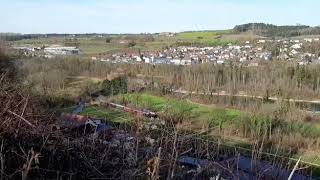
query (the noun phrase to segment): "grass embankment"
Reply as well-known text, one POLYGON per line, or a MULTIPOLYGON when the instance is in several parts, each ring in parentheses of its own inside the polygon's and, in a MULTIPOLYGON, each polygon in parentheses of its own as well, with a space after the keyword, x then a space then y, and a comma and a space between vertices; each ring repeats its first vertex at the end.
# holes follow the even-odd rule
POLYGON ((113 97, 113 99, 120 103, 129 104, 139 108, 149 109, 164 114, 169 113, 178 118, 178 116, 183 116, 185 120, 189 120, 192 122, 199 122, 197 121, 207 122, 211 128, 219 126, 221 128, 226 128, 230 126, 236 126, 237 129, 244 131, 244 133, 248 133, 248 131, 255 131, 261 136, 265 131, 264 129, 268 130, 267 132, 278 130, 285 134, 296 133, 300 133, 303 137, 314 138, 320 137, 320 128, 319 124, 304 122, 288 122, 283 119, 279 119, 274 117, 245 112, 239 110, 224 108, 196 103, 188 100, 177 100, 179 99, 161 97, 147 94, 125 94, 113 97))
POLYGON ((223 136, 227 139, 231 139, 230 144, 239 144, 246 143, 250 144, 257 141, 265 141, 265 147, 273 149, 272 152, 277 150, 271 148, 278 145, 282 148, 291 149, 290 152, 298 156, 303 156, 303 159, 315 163, 319 163, 319 159, 318 155, 314 156, 314 149, 319 146, 320 128, 319 124, 303 122, 290 122, 280 118, 273 114, 269 116, 257 114, 231 109, 221 108, 214 106, 199 104, 186 100, 181 100, 170 98, 155 96, 147 94, 126 94, 113 97, 114 100, 120 103, 128 104, 134 107, 142 108, 152 110, 162 114, 170 115, 170 117, 191 122, 190 129, 197 131, 197 128, 201 128, 198 124, 207 124, 209 128, 214 134, 223 136))
MULTIPOLYGON (((172 98, 162 97, 146 94, 126 94, 114 96, 110 99, 122 104, 127 104, 132 107, 151 110, 175 119, 179 119, 183 121, 188 121, 192 123, 186 130, 197 133, 200 127, 194 125, 207 124, 209 128, 204 130, 213 130, 214 134, 208 133, 214 137, 218 135, 225 138, 223 145, 230 147, 240 148, 239 151, 251 151, 254 147, 254 143, 258 139, 266 135, 265 140, 264 151, 268 157, 274 154, 281 155, 285 157, 292 157, 298 159, 301 155, 303 161, 318 164, 320 163, 320 156, 317 154, 318 150, 314 150, 315 144, 320 136, 320 131, 319 127, 308 123, 297 123, 281 122, 263 116, 253 115, 249 113, 232 109, 225 109, 210 105, 199 104, 188 100, 181 100, 172 98), (274 146, 280 145, 280 148, 291 149, 288 153, 279 151, 270 147, 270 143, 274 146), (285 137, 292 136, 294 140, 297 134, 299 134, 295 142, 289 142, 285 137), (310 143, 310 148, 300 142, 310 143), (225 131, 232 132, 234 134, 226 133, 218 134, 225 131), (298 148, 293 146, 301 146, 296 150, 292 150, 298 148)), ((118 110, 95 106, 87 106, 81 114, 86 116, 104 119, 109 122, 131 124, 135 118, 132 115, 118 110)), ((73 108, 68 108, 63 112, 71 112, 73 108)))
POLYGON ((146 94, 126 94, 124 95, 119 95, 112 98, 119 103, 129 104, 135 107, 152 110, 157 112, 163 115, 169 115, 170 117, 179 119, 183 120, 187 120, 193 123, 197 123, 202 122, 201 124, 208 122, 210 127, 217 127, 215 126, 226 127, 232 124, 233 121, 238 121, 246 114, 240 111, 231 109, 226 109, 203 105, 199 104, 186 100, 169 99, 164 97, 155 96, 146 94))

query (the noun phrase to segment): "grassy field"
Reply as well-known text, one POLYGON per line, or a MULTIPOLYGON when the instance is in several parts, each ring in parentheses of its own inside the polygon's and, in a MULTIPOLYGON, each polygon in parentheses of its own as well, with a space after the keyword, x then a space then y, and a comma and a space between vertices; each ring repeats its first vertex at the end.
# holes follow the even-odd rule
MULTIPOLYGON (((99 106, 90 105, 86 107, 85 107, 83 111, 79 114, 81 115, 90 117, 94 118, 103 119, 109 122, 118 123, 118 124, 129 123, 134 119, 131 115, 119 110, 106 108, 99 106)), ((58 110, 65 113, 71 113, 75 106, 74 106, 62 109, 58 110)))
MULTIPOLYGON (((177 119, 182 119, 190 127, 182 127, 183 129, 197 134, 202 132, 202 127, 197 125, 208 124, 209 129, 204 129, 209 132, 208 135, 215 137, 223 137, 225 146, 232 146, 242 148, 249 150, 253 148, 253 144, 256 140, 261 138, 270 131, 273 133, 270 138, 265 139, 264 152, 275 153, 279 153, 284 156, 287 156, 284 149, 281 152, 272 148, 268 143, 280 143, 272 140, 280 141, 285 140, 282 146, 290 149, 298 144, 299 146, 298 150, 292 154, 290 151, 291 157, 298 159, 301 155, 303 161, 320 164, 319 150, 312 148, 312 143, 316 143, 320 136, 320 127, 316 125, 302 122, 281 122, 273 120, 269 118, 233 109, 215 107, 215 105, 208 105, 196 103, 189 100, 183 100, 172 98, 156 96, 148 94, 125 94, 111 97, 113 101, 140 109, 146 109, 154 111, 160 114, 161 119, 165 115, 177 119), (218 133, 217 132, 229 131, 238 132, 233 134, 218 133), (309 147, 302 145, 304 143, 311 143, 309 147), (287 142, 286 137, 291 137, 291 142, 287 142), (254 137, 244 135, 252 133, 254 137), (269 126, 272 126, 271 130, 269 126)), ((104 119, 109 122, 130 124, 135 120, 133 116, 122 111, 96 106, 87 106, 81 114, 82 115, 104 119)), ((75 107, 64 109, 64 112, 70 112, 75 107)))
POLYGON ((96 118, 104 119, 111 122, 118 123, 128 123, 132 121, 133 119, 133 117, 128 114, 121 111, 115 110, 111 110, 103 107, 97 106, 88 106, 90 107, 86 107, 83 112, 79 113, 82 115, 83 115, 96 118))
POLYGON ((124 95, 121 95, 114 97, 114 100, 119 101, 117 102, 127 103, 140 108, 144 109, 148 109, 159 113, 169 115, 178 118, 182 118, 186 120, 189 120, 194 123, 198 123, 200 122, 205 123, 209 123, 210 128, 221 127, 226 127, 232 123, 232 121, 236 121, 240 119, 246 114, 240 111, 231 109, 224 109, 210 106, 202 105, 186 100, 169 99, 162 97, 145 94, 128 94, 124 95))
POLYGON ((277 129, 281 129, 285 133, 298 133, 305 137, 317 138, 320 137, 320 126, 316 124, 304 122, 292 122, 280 121, 280 119, 271 119, 271 117, 266 116, 238 110, 218 107, 211 105, 199 104, 185 99, 179 100, 179 99, 156 96, 148 94, 125 94, 113 97, 114 100, 120 103, 125 104, 129 104, 135 107, 152 110, 164 114, 168 113, 174 116, 183 116, 187 119, 193 121, 191 122, 196 122, 200 121, 209 123, 209 127, 214 128, 216 127, 225 128, 232 125, 236 125, 239 130, 244 125, 249 126, 243 129, 248 128, 257 131, 263 131, 262 128, 270 128, 265 126, 273 125, 272 130, 277 129))
MULTIPOLYGON (((113 97, 114 100, 120 103, 125 103, 137 108, 153 110, 161 114, 168 114, 172 117, 178 118, 191 122, 190 128, 186 128, 196 131, 202 128, 194 125, 203 124, 208 124, 209 130, 214 130, 211 132, 217 132, 217 130, 237 132, 233 134, 228 133, 223 135, 226 138, 237 144, 251 144, 251 139, 267 136, 269 143, 280 143, 277 141, 284 141, 282 145, 288 148, 294 147, 298 148, 295 157, 302 156, 303 159, 310 162, 320 163, 318 155, 314 155, 319 151, 314 149, 314 144, 320 137, 320 126, 316 124, 301 122, 291 122, 272 118, 267 116, 231 109, 217 107, 213 105, 207 105, 195 103, 188 100, 180 100, 173 98, 169 98, 145 94, 127 94, 113 97), (309 148, 304 145, 303 149, 300 144, 308 144, 309 148), (289 139, 296 139, 293 141, 289 139)), ((213 135, 217 135, 217 133, 213 133, 213 135)))
POLYGON ((206 31, 202 32, 198 31, 200 32, 186 32, 178 33, 176 37, 179 39, 195 40, 200 39, 207 39, 207 40, 219 38, 219 33, 210 31, 206 31))
POLYGON ((226 39, 222 38, 223 36, 231 33, 231 32, 227 30, 225 31, 202 31, 186 32, 178 33, 176 37, 175 37, 177 41, 191 42, 195 44, 202 44, 205 46, 222 46, 226 45, 230 43, 235 44, 236 44, 239 42, 235 39, 226 39))
POLYGON ((209 40, 212 39, 216 39, 224 35, 234 34, 233 30, 217 30, 213 31, 194 31, 184 32, 178 33, 176 37, 180 39, 194 39, 192 40, 199 39, 205 39, 209 40))

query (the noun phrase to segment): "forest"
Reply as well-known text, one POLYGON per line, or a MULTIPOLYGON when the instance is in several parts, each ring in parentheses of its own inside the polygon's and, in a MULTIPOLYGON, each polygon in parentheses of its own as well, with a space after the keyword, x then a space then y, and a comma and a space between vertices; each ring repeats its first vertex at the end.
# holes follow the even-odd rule
POLYGON ((151 65, 145 64, 119 64, 96 62, 75 58, 57 58, 49 61, 37 59, 29 59, 17 62, 20 63, 21 72, 28 82, 37 85, 42 85, 44 89, 58 89, 66 86, 67 79, 71 76, 85 76, 95 78, 104 78, 113 74, 124 74, 129 77, 142 77, 149 80, 171 89, 177 90, 179 89, 206 94, 217 93, 221 91, 225 91, 232 94, 243 92, 247 94, 268 97, 275 97, 287 99, 302 99, 311 100, 319 98, 320 78, 320 74, 319 65, 307 65, 303 66, 287 62, 279 62, 275 61, 256 67, 243 66, 235 64, 215 65, 210 63, 190 66, 151 65))
POLYGON ((258 35, 268 37, 291 37, 295 36, 312 35, 319 35, 320 33, 320 28, 318 27, 312 27, 304 25, 278 26, 270 24, 260 23, 250 23, 246 24, 240 25, 235 26, 233 30, 236 32, 251 32, 258 35))

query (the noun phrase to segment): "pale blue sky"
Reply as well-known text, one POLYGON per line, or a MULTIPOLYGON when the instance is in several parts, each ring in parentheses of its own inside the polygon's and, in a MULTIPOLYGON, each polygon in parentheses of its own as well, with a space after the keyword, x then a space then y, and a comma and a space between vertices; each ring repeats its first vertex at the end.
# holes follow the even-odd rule
POLYGON ((264 22, 280 25, 297 23, 315 26, 320 25, 320 0, 0 0, 0 32, 39 33, 90 33, 94 32, 101 33, 130 33, 161 32, 168 31, 175 32, 191 30, 212 30, 232 28, 234 25, 252 22, 264 22))

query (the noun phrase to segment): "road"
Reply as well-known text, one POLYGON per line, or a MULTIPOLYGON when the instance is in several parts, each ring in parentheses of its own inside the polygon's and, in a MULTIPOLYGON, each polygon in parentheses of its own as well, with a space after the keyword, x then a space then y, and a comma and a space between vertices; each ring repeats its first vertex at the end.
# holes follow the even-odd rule
MULTIPOLYGON (((265 97, 259 96, 249 95, 245 93, 237 94, 233 94, 227 93, 224 91, 222 91, 218 93, 212 93, 212 95, 217 96, 226 96, 239 97, 243 97, 259 99, 263 99, 265 97)), ((287 100, 290 102, 300 103, 304 103, 319 104, 320 106, 320 100, 312 100, 294 99, 284 99, 287 100)), ((203 95, 210 95, 210 93, 204 94, 206 93, 200 92, 201 93, 192 92, 184 90, 176 90, 172 91, 175 93, 186 94, 203 95)), ((269 97, 269 100, 275 101, 284 100, 276 97, 275 97, 269 97)))

